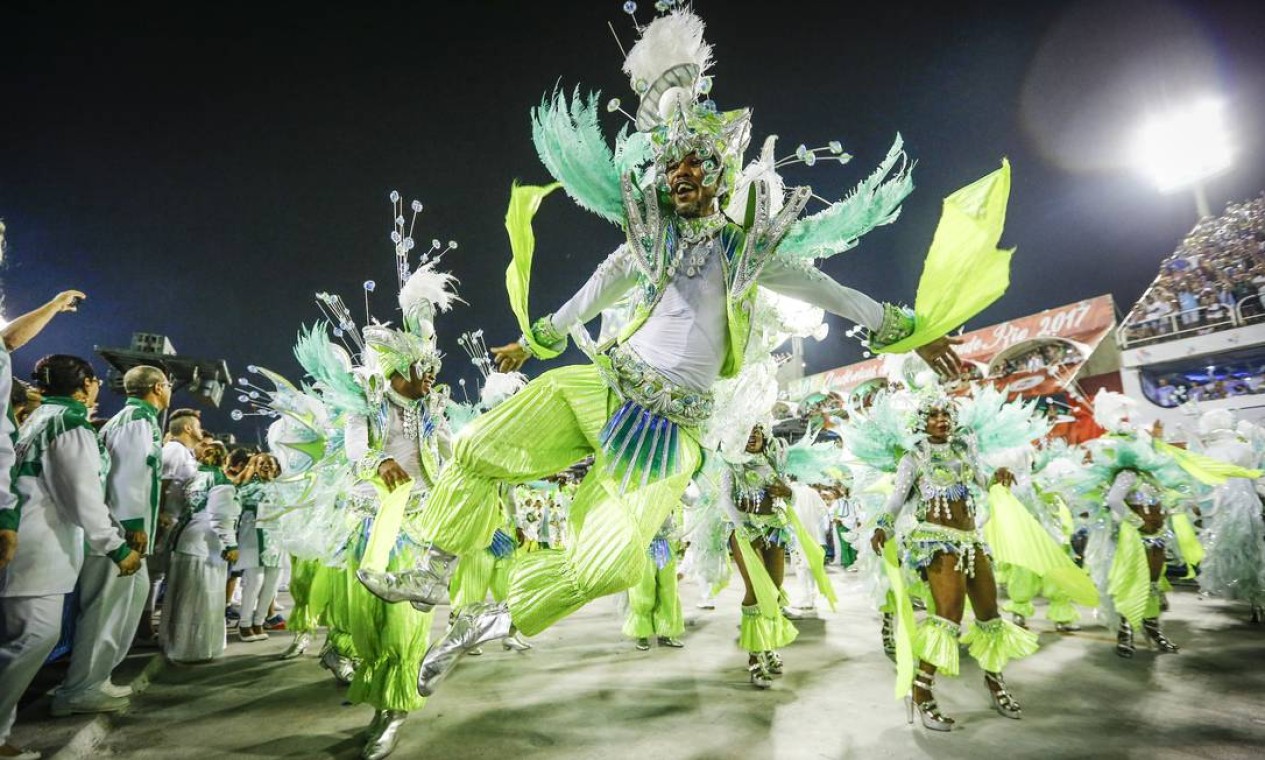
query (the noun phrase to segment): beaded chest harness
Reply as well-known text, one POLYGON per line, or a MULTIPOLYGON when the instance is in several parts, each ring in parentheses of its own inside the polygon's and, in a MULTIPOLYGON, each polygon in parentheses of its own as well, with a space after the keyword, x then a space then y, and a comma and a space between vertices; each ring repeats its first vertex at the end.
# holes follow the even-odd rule
POLYGON ((951 504, 958 501, 964 501, 969 518, 974 518, 976 510, 975 498, 970 485, 974 480, 974 470, 964 455, 949 443, 933 444, 928 443, 919 467, 918 488, 920 497, 919 506, 919 520, 928 517, 947 520, 952 517, 951 504))

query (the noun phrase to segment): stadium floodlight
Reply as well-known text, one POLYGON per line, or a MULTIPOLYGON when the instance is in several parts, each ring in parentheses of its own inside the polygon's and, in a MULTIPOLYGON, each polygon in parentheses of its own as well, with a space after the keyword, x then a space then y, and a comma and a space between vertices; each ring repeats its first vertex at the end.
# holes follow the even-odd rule
POLYGON ((1180 107, 1173 107, 1165 112, 1150 115, 1139 130, 1134 148, 1134 159, 1138 166, 1152 177, 1161 192, 1172 192, 1188 187, 1194 188, 1201 215, 1207 215, 1206 201, 1202 198, 1202 181, 1229 169, 1233 156, 1231 141, 1224 114, 1224 103, 1216 97, 1202 97, 1180 107))

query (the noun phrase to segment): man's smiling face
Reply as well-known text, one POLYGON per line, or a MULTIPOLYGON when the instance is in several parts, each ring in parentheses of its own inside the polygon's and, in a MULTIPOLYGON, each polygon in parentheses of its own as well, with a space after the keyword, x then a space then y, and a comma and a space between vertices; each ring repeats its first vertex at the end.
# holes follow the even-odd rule
POLYGON ((713 211, 717 185, 705 185, 703 181, 705 176, 704 161, 692 152, 683 157, 679 162, 669 163, 666 167, 666 177, 670 196, 677 215, 686 218, 696 218, 710 215, 713 211))

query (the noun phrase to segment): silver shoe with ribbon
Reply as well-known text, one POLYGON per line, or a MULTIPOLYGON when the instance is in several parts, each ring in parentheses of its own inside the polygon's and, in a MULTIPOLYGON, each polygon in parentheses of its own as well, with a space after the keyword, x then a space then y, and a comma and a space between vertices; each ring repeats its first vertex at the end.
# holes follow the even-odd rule
POLYGON ((355 676, 356 662, 350 658, 344 656, 337 652, 334 648, 327 646, 320 657, 320 665, 331 672, 337 681, 344 685, 349 685, 355 676))
POLYGON ((458 558, 431 545, 414 568, 398 572, 377 572, 362 568, 357 571, 357 578, 372 594, 389 603, 410 602, 418 611, 429 612, 436 605, 446 603, 448 587, 458 558))
POLYGON ((361 756, 365 760, 380 760, 387 757, 397 747, 400 732, 408 715, 407 711, 385 710, 377 710, 369 729, 369 734, 361 756))
POLYGON ((417 687, 419 695, 426 697, 432 696, 439 684, 453 669, 462 655, 484 643, 507 638, 514 632, 508 606, 504 603, 481 603, 466 607, 459 613, 443 638, 432 644, 425 654, 418 675, 417 687))
POLYGON ((310 644, 312 638, 310 632, 300 632, 295 635, 289 646, 282 654, 277 657, 281 660, 288 660, 297 658, 303 654, 310 644))

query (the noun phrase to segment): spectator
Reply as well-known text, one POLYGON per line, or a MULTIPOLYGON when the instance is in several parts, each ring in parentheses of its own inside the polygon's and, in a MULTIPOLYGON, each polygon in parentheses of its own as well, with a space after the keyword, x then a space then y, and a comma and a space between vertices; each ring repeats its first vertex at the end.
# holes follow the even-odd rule
POLYGON ((1182 277, 1177 292, 1179 320, 1183 327, 1191 327, 1197 323, 1200 315, 1199 302, 1194 289, 1193 277, 1182 277))
MULTIPOLYGON (((128 545, 121 530, 111 519, 102 488, 102 456, 97 438, 87 419, 87 409, 96 399, 101 384, 89 363, 75 356, 51 355, 38 361, 34 376, 45 397, 45 404, 26 422, 16 447, 19 476, 14 483, 23 505, 19 530, 20 549, 0 578, 0 742, 6 742, 15 717, 18 700, 53 649, 59 637, 65 596, 73 591, 84 560, 85 543, 91 552, 110 558, 124 577, 138 572, 142 557, 128 545)), ((72 712, 117 711, 128 701, 102 694, 75 702, 72 712)), ((4 754, 19 755, 19 748, 3 743, 4 754)))
MULTIPOLYGON (((130 698, 131 688, 116 686, 109 681, 112 671, 122 662, 130 647, 149 592, 149 576, 144 562, 134 575, 118 576, 110 559, 94 551, 84 559, 78 582, 80 600, 71 659, 65 680, 53 699, 52 712, 55 716, 79 712, 85 703, 94 706, 101 702, 100 694, 115 699, 130 698)), ((125 372, 123 383, 128 399, 123 409, 106 423, 100 436, 110 460, 106 481, 106 503, 114 520, 122 526, 128 545, 142 556, 146 553, 157 518, 161 461, 158 415, 170 403, 171 385, 162 371, 151 366, 137 366, 125 372)))
POLYGON ((197 474, 198 464, 195 456, 202 443, 203 435, 199 411, 183 408, 174 410, 169 416, 161 454, 162 462, 160 492, 160 508, 148 564, 150 579, 150 591, 137 630, 137 644, 157 645, 156 631, 153 617, 163 585, 170 556, 172 532, 185 507, 184 488, 197 474))
POLYGON ((1161 406, 1166 407, 1173 407, 1178 405, 1176 390, 1170 383, 1167 378, 1160 378, 1157 382, 1157 386, 1155 390, 1155 402, 1161 406))
MULTIPOLYGON (((226 584, 225 593, 226 604, 225 615, 230 628, 238 623, 241 611, 232 609, 233 601, 238 595, 239 582, 243 574, 243 570, 239 562, 234 562, 230 568, 226 584)), ((253 452, 245 447, 237 447, 230 451, 224 467, 224 473, 232 479, 238 476, 252 460, 253 452)), ((240 537, 240 523, 235 530, 240 537)), ((238 498, 240 504, 242 493, 239 488, 238 498)), ((253 526, 254 518, 252 513, 249 521, 253 526)), ((243 517, 247 513, 243 503, 243 517)))
POLYGON ((13 389, 10 394, 11 409, 18 426, 20 427, 33 411, 42 404, 42 396, 35 387, 28 383, 15 379, 13 383, 13 389))
POLYGON ((235 481, 223 472, 228 450, 219 442, 201 447, 199 459, 201 465, 197 476, 185 486, 187 508, 176 530, 169 569, 168 588, 160 624, 160 640, 166 656, 173 662, 189 663, 206 662, 222 655, 226 642, 224 619, 225 595, 228 565, 237 560, 235 525, 240 512, 235 485, 255 474, 254 464, 248 465, 235 481))
POLYGON ((1255 317, 1264 312, 1257 288, 1251 280, 1242 277, 1233 284, 1231 293, 1233 300, 1240 305, 1240 314, 1245 318, 1255 317))
POLYGON ((258 520, 260 507, 271 495, 271 482, 280 475, 280 466, 276 457, 266 453, 256 453, 254 457, 256 464, 256 476, 239 486, 238 493, 243 510, 238 529, 239 558, 236 567, 242 570, 242 599, 238 632, 241 641, 255 641, 268 639, 264 626, 279 585, 282 555, 275 535, 269 527, 258 520))
MULTIPOLYGON (((1215 291, 1211 289, 1205 289, 1200 295, 1200 307, 1203 312, 1202 324, 1206 327, 1219 327, 1230 320, 1231 308, 1225 305, 1218 297, 1215 291)), ((1212 330, 1203 330, 1200 332, 1209 332, 1212 330)))
POLYGON ((1258 317, 1265 312, 1262 298, 1265 294, 1265 193, 1249 201, 1228 205, 1223 216, 1202 219, 1163 264, 1160 272, 1147 295, 1139 301, 1125 321, 1130 341, 1153 339, 1173 332, 1174 325, 1167 317, 1174 315, 1180 329, 1206 328, 1200 332, 1231 328, 1239 324, 1237 316, 1258 317), (1217 306, 1210 310, 1209 294, 1217 306))

